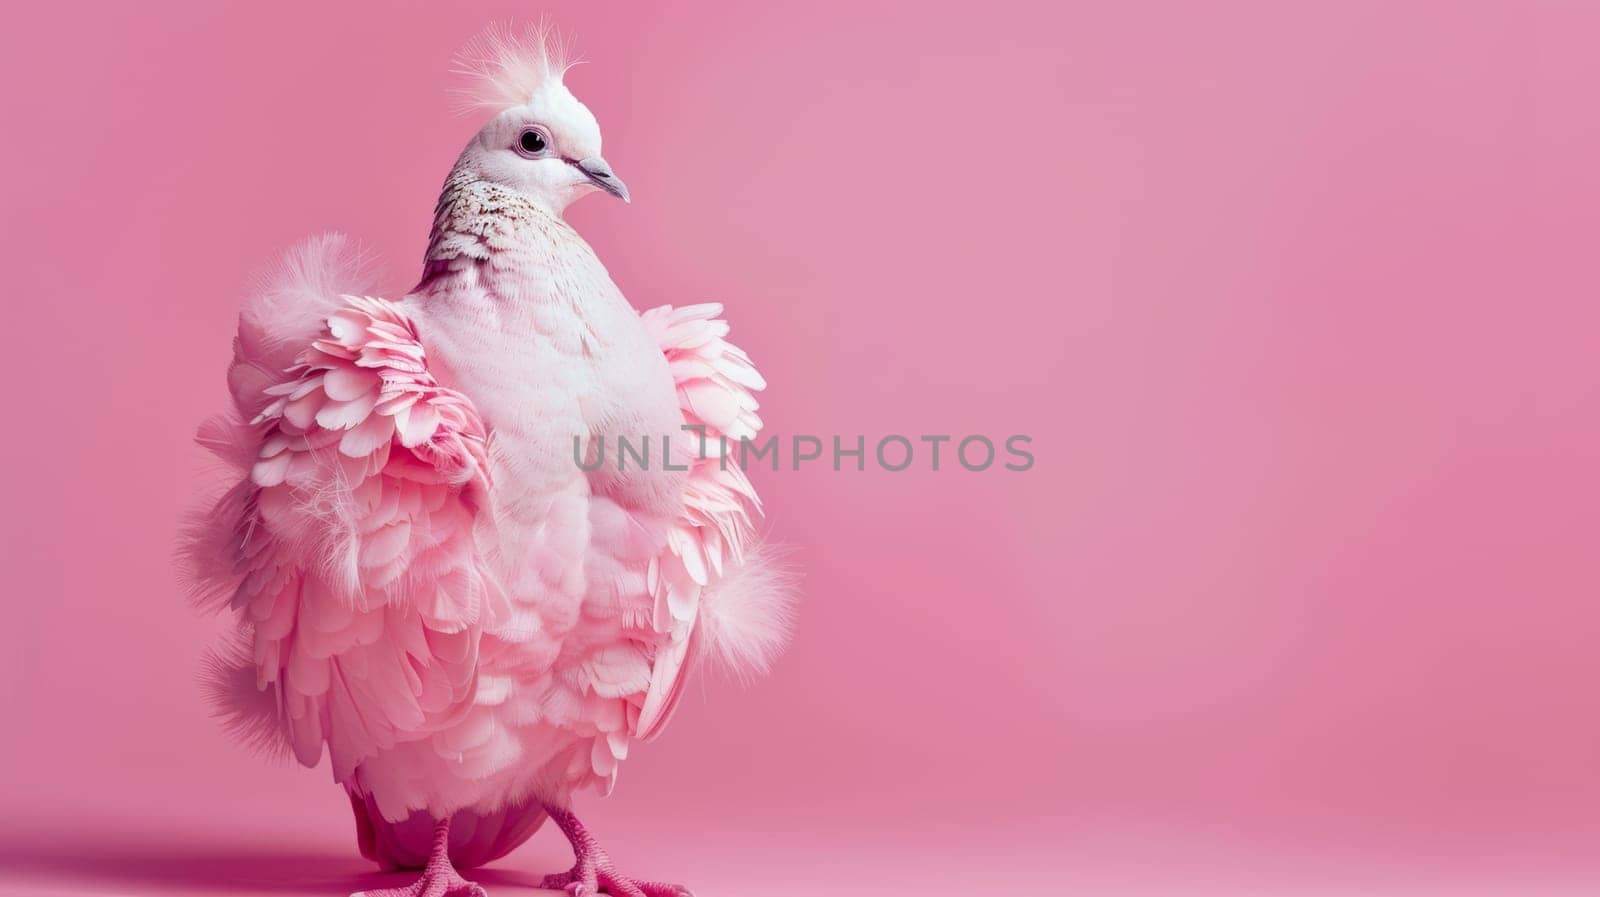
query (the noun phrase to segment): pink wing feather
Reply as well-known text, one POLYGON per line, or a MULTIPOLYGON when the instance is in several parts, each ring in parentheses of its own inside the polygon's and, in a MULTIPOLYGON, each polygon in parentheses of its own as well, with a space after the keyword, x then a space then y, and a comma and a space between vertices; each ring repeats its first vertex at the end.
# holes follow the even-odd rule
MULTIPOLYGON (((362 758, 397 742, 424 736, 458 719, 475 694, 480 635, 503 611, 504 600, 479 555, 475 530, 488 482, 484 425, 469 400, 435 381, 414 326, 399 306, 386 300, 324 293, 314 297, 326 314, 313 333, 270 332, 286 320, 245 309, 230 380, 240 412, 251 420, 211 426, 201 437, 226 459, 247 463, 246 474, 200 525, 189 554, 201 591, 227 598, 239 617, 242 664, 253 669, 258 700, 227 709, 239 727, 259 734, 268 724, 243 718, 262 713, 275 723, 300 763, 314 766, 327 742, 337 780, 347 781, 362 758), (272 376, 270 361, 298 342, 292 366, 272 376)), ((295 257, 303 270, 289 272, 315 289, 305 271, 339 263, 340 245, 313 245, 295 257)))
MULTIPOLYGON (((664 305, 641 314, 668 359, 686 426, 703 427, 703 448, 692 465, 684 493, 685 513, 668 534, 667 549, 651 563, 646 582, 655 599, 653 626, 666 637, 653 662, 651 681, 633 730, 642 739, 659 734, 677 705, 690 663, 704 648, 704 631, 725 622, 706 619, 716 612, 735 614, 754 605, 748 601, 712 601, 738 568, 753 560, 749 555, 761 502, 739 464, 722 461, 723 450, 745 438, 754 438, 762 426, 754 393, 766 384, 744 352, 724 339, 729 330, 720 304, 708 303, 677 308, 664 305)), ((779 644, 788 625, 788 596, 778 593, 768 615, 753 625, 767 628, 779 644)))

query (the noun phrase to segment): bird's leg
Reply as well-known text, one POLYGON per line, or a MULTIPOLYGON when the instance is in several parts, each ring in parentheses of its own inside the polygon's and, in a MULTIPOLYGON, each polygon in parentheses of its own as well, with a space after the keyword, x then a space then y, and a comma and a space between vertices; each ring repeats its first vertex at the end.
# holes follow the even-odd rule
POLYGON ((432 846, 429 859, 419 878, 409 886, 371 891, 357 892, 350 897, 487 897, 486 891, 479 885, 462 877, 454 868, 448 856, 450 819, 446 818, 436 822, 432 846))
POLYGON ((575 855, 575 863, 571 870, 546 876, 541 885, 545 889, 567 890, 573 897, 593 897, 602 892, 613 897, 693 897, 692 892, 682 885, 641 880, 628 877, 618 873, 608 854, 568 808, 546 804, 545 809, 549 817, 569 840, 575 855))

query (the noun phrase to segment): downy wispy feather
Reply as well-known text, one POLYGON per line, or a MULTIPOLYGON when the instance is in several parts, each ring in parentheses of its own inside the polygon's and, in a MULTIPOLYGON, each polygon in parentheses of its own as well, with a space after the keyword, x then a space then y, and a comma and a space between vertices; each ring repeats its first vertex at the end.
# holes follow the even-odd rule
POLYGON ((547 20, 522 30, 508 24, 491 26, 464 45, 455 57, 453 72, 464 77, 465 84, 452 89, 462 114, 485 109, 496 112, 528 103, 545 88, 560 85, 566 72, 581 62, 569 37, 563 35, 555 25, 547 20))

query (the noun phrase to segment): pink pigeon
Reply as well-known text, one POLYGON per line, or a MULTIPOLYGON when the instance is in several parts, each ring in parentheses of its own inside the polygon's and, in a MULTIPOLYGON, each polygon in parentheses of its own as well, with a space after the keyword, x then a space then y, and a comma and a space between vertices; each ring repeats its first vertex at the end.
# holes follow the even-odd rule
POLYGON ((459 61, 475 79, 470 100, 494 114, 461 152, 438 201, 420 283, 397 301, 368 296, 358 255, 340 236, 313 239, 289 253, 277 275, 243 305, 228 381, 234 409, 202 427, 199 440, 236 470, 236 483, 193 521, 183 552, 200 603, 230 613, 230 637, 209 659, 208 681, 226 724, 245 740, 316 766, 326 748, 335 782, 349 793, 362 854, 386 869, 423 869, 415 883, 368 897, 436 897, 485 893, 457 871, 505 856, 549 820, 572 842, 576 865, 543 881, 577 896, 668 897, 687 890, 623 875, 573 812, 573 795, 584 788, 609 793, 632 745, 660 733, 695 668, 717 661, 743 675, 765 672, 788 638, 794 598, 792 583, 757 538, 758 496, 725 447, 760 431, 755 392, 766 385, 746 354, 728 342, 719 304, 634 310, 563 213, 572 201, 596 191, 628 202, 628 189, 603 158, 597 119, 562 83, 568 65, 562 41, 543 25, 522 34, 494 30, 470 44, 459 61))

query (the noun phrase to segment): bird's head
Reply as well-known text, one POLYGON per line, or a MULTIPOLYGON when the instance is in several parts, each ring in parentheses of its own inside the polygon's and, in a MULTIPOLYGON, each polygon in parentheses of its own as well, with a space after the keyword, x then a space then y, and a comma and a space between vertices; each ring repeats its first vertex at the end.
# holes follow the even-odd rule
POLYGON ((458 58, 458 70, 474 79, 472 86, 462 91, 468 108, 491 108, 497 113, 470 141, 456 165, 485 180, 519 191, 557 216, 574 200, 599 190, 629 202, 628 189, 601 155, 601 132, 594 114, 563 84, 563 74, 574 64, 560 36, 546 24, 520 34, 504 29, 491 29, 466 46, 458 58))

